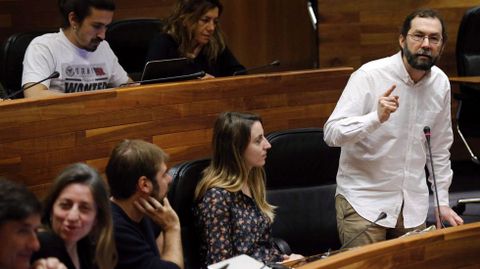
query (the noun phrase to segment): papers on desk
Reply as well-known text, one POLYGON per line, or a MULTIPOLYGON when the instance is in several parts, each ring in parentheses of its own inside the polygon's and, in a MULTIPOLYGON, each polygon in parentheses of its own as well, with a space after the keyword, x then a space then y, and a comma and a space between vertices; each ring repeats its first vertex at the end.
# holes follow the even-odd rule
POLYGON ((399 237, 405 237, 413 235, 420 234, 427 232, 433 231, 436 230, 436 226, 434 225, 432 225, 422 230, 416 230, 418 229, 408 232, 405 234, 399 237))
POLYGON ((243 254, 217 263, 208 266, 208 269, 269 269, 271 268, 258 261, 247 255, 243 254))

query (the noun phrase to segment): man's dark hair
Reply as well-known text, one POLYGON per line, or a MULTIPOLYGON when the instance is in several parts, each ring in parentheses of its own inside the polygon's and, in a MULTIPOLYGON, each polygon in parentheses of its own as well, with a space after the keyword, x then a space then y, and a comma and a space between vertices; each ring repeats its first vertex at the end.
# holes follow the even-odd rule
POLYGON ((34 214, 38 214, 40 217, 41 211, 41 204, 35 195, 31 192, 24 186, 15 182, 0 178, 0 225, 1 225, 8 221, 18 221, 23 220, 34 214))
POLYGON ((151 180, 154 185, 158 184, 155 179, 158 172, 161 168, 162 163, 165 163, 168 159, 168 155, 156 145, 140 140, 124 140, 117 145, 113 150, 110 156, 106 169, 107 180, 109 185, 111 194, 114 198, 122 200, 130 198, 137 190, 137 183, 140 177, 144 176, 151 180))
POLYGON ((405 19, 402 26, 401 31, 401 35, 406 38, 409 30, 410 30, 411 26, 411 22, 414 18, 418 17, 423 18, 435 18, 439 20, 441 24, 442 28, 442 39, 443 44, 445 44, 448 38, 445 24, 443 19, 437 11, 432 9, 418 9, 408 15, 405 19))
POLYGON ((104 10, 115 11, 115 5, 113 0, 59 0, 58 4, 62 18, 62 28, 68 28, 70 25, 69 21, 68 16, 70 12, 74 12, 75 15, 79 23, 82 23, 85 18, 91 14, 91 8, 95 8, 100 10, 104 10))

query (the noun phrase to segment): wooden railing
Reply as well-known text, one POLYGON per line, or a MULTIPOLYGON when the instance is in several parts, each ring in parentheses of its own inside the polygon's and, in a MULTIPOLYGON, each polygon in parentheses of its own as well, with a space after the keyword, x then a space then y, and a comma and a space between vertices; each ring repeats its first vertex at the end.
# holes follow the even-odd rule
POLYGON ((210 152, 211 129, 215 118, 221 111, 248 111, 260 114, 264 121, 265 132, 289 128, 322 126, 332 111, 353 68, 337 68, 322 70, 311 70, 244 76, 198 81, 149 85, 73 94, 54 98, 31 100, 7 100, 0 103, 0 175, 25 183, 36 193, 41 196, 60 170, 69 164, 76 162, 87 162, 103 172, 110 153, 115 144, 124 139, 140 138, 155 143, 171 155, 170 165, 183 161, 208 156, 210 152))
POLYGON ((421 268, 423 269, 480 268, 480 222, 475 223, 428 232, 421 234, 387 241, 361 247, 351 250, 320 260, 298 267, 300 269, 329 269, 338 268, 359 269, 410 268, 414 269, 421 268))

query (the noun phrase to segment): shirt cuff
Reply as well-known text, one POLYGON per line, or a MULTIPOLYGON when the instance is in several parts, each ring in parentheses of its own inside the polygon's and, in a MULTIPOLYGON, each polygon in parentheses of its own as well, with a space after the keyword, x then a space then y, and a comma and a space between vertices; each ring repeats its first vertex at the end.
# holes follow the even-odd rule
POLYGON ((367 127, 366 129, 367 133, 371 133, 375 130, 379 128, 381 125, 381 123, 378 117, 378 114, 376 110, 375 110, 366 115, 366 120, 365 122, 367 127))

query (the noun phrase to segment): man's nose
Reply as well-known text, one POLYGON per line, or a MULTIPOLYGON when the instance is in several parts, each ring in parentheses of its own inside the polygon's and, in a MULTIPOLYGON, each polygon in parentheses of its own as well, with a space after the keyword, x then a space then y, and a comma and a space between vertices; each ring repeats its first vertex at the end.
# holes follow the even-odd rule
POLYGON ((33 250, 34 251, 38 251, 40 248, 40 244, 37 236, 35 232, 32 232, 31 237, 29 240, 29 244, 28 245, 29 249, 33 250))
POLYGON ((422 44, 421 42, 422 47, 430 47, 431 45, 431 43, 428 37, 429 36, 425 36, 423 39, 422 44))
POLYGON ((102 27, 102 28, 98 30, 97 37, 98 38, 102 40, 102 41, 105 40, 106 33, 107 27, 102 27))

